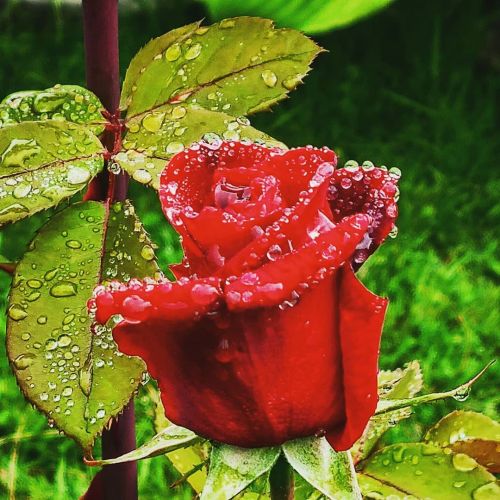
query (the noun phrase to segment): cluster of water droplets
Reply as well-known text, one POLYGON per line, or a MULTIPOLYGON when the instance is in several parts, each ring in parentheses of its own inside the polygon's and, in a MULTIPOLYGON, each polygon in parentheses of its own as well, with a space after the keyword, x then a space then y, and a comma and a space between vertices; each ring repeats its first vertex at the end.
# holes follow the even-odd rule
POLYGON ((34 212, 50 206, 82 189, 102 167, 103 161, 100 154, 102 147, 91 133, 82 128, 69 124, 64 125, 53 122, 46 122, 42 124, 33 123, 20 125, 21 129, 13 128, 5 129, 4 133, 0 133, 0 223, 15 220, 34 212), (12 134, 6 134, 16 130, 16 138, 11 138, 12 134))
MULTIPOLYGON (((67 86, 57 85, 51 88, 41 91, 34 91, 18 92, 7 97, 0 104, 0 127, 17 123, 28 121, 48 120, 49 119, 78 123, 102 122, 101 105, 97 97, 86 89, 76 86, 67 86)), ((97 124, 94 128, 94 132, 98 133, 103 127, 97 124)))

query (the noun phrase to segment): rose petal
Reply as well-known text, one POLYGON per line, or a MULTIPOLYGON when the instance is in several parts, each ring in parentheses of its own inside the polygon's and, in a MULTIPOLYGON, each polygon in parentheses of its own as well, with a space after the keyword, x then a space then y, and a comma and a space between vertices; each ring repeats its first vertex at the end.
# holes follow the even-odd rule
POLYGON ((349 449, 361 435, 365 428, 370 417, 374 414, 378 402, 377 386, 378 358, 380 341, 386 308, 388 304, 387 300, 372 293, 358 280, 349 266, 344 266, 339 273, 338 295, 339 299, 339 326, 342 357, 345 414, 345 424, 340 428, 331 430, 327 435, 328 440, 335 450, 342 451, 349 449))
POLYGON ((333 165, 323 163, 319 165, 314 175, 310 176, 294 207, 285 209, 282 216, 272 224, 266 227, 262 234, 256 238, 232 257, 216 275, 223 277, 237 275, 260 266, 268 260, 267 255, 272 247, 280 247, 284 253, 288 253, 291 249, 300 247, 309 240, 306 228, 312 224, 319 211, 331 217, 326 195, 330 179, 334 172, 333 165))
POLYGON ((328 194, 334 221, 338 221, 348 215, 359 213, 370 215, 372 222, 367 237, 360 246, 353 260, 353 264, 355 268, 359 267, 376 249, 380 245, 395 226, 395 222, 398 213, 397 204, 398 189, 397 185, 400 174, 371 166, 366 167, 348 167, 336 170, 332 178, 328 194))
POLYGON ((105 324, 113 315, 121 315, 125 322, 137 323, 158 318, 166 322, 183 322, 196 319, 215 309, 222 294, 220 287, 220 280, 216 278, 206 278, 204 279, 182 279, 174 283, 164 280, 157 282, 150 280, 141 281, 137 280, 132 280, 126 285, 112 283, 109 287, 96 289, 94 296, 89 305, 90 310, 95 313, 97 323, 105 324))
POLYGON ((303 292, 322 281, 336 269, 349 259, 362 239, 370 223, 370 217, 362 215, 356 215, 346 218, 336 226, 327 220, 330 225, 323 228, 311 239, 300 248, 260 267, 253 271, 248 271, 235 280, 230 282, 225 288, 226 301, 230 310, 240 310, 258 307, 269 307, 284 303, 293 304, 303 292))

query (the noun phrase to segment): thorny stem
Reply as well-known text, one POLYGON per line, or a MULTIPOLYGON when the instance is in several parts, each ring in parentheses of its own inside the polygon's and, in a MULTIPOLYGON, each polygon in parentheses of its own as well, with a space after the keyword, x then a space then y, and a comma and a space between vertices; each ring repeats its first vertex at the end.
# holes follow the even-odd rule
MULTIPOLYGON (((82 0, 83 16, 87 87, 98 96, 112 118, 119 122, 119 116, 117 112, 119 107, 120 89, 118 34, 118 0, 82 0)), ((135 462, 106 466, 102 471, 103 495, 106 500, 137 500, 137 466, 135 462)), ((136 448, 134 406, 132 401, 116 422, 111 425, 110 429, 104 432, 102 438, 103 458, 114 458, 136 448)), ((126 174, 115 175, 106 171, 97 176, 92 182, 85 196, 86 200, 121 201, 126 198, 128 183, 126 174)), ((121 130, 108 127, 102 138, 103 143, 109 151, 114 151, 121 130)))
POLYGON ((270 482, 271 500, 294 500, 294 482, 293 471, 282 452, 270 473, 270 482))

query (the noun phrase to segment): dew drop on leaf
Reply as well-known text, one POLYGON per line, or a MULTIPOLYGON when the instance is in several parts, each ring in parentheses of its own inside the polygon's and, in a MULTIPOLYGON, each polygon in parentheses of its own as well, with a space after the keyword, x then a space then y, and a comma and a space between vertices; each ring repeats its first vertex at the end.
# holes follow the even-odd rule
POLYGON ((202 45, 199 43, 195 43, 189 47, 185 54, 185 58, 188 60, 192 60, 197 58, 201 53, 202 49, 202 45))
POLYGON ((90 171, 84 168, 76 166, 71 166, 68 171, 67 176, 67 182, 72 185, 77 185, 85 183, 89 180, 91 175, 90 171))
POLYGON ((500 497, 500 486, 494 481, 481 486, 472 492, 472 498, 475 500, 492 500, 500 497))
POLYGON ((28 354, 22 354, 16 357, 13 362, 16 369, 19 370, 23 370, 29 367, 33 362, 36 356, 33 354, 26 353, 28 354))
POLYGON ((179 44, 175 43, 168 48, 165 53, 165 57, 168 61, 172 62, 177 60, 180 57, 181 53, 181 49, 179 44))
POLYGON ((277 77, 275 73, 273 71, 269 70, 264 70, 261 75, 262 78, 265 84, 269 87, 275 87, 275 86, 277 82, 277 77))
POLYGON ((453 456, 452 461, 454 468, 459 471, 463 472, 467 472, 475 469, 478 465, 476 461, 468 455, 462 453, 458 453, 453 456))
POLYGON ((57 298, 67 297, 72 296, 77 294, 77 286, 75 283, 68 281, 62 281, 51 287, 50 291, 50 295, 57 298))
POLYGON ((28 315, 26 311, 18 304, 13 304, 9 307, 8 312, 8 317, 15 321, 19 321, 25 319, 28 315))
POLYGON ((69 248, 74 249, 78 249, 82 247, 82 243, 80 241, 76 240, 69 240, 66 242, 66 246, 69 248))

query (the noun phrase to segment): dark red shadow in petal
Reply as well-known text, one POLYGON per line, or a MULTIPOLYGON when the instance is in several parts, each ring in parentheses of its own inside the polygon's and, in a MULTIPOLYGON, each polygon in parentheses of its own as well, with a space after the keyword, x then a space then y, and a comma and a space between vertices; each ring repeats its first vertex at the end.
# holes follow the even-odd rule
POLYGON ((349 167, 336 170, 332 178, 328 194, 334 221, 338 221, 346 216, 356 213, 362 213, 368 215, 372 218, 371 226, 366 238, 359 247, 353 259, 354 270, 358 268, 378 247, 385 239, 394 227, 398 212, 397 206, 398 184, 399 175, 377 167, 349 167))
POLYGON ((388 300, 373 294, 358 280, 350 266, 345 265, 339 273, 338 291, 339 309, 339 330, 342 355, 342 364, 345 411, 345 425, 338 430, 334 429, 327 434, 327 439, 336 451, 343 451, 349 449, 362 434, 370 417, 374 414, 378 400, 377 387, 378 359, 381 335, 388 300))

